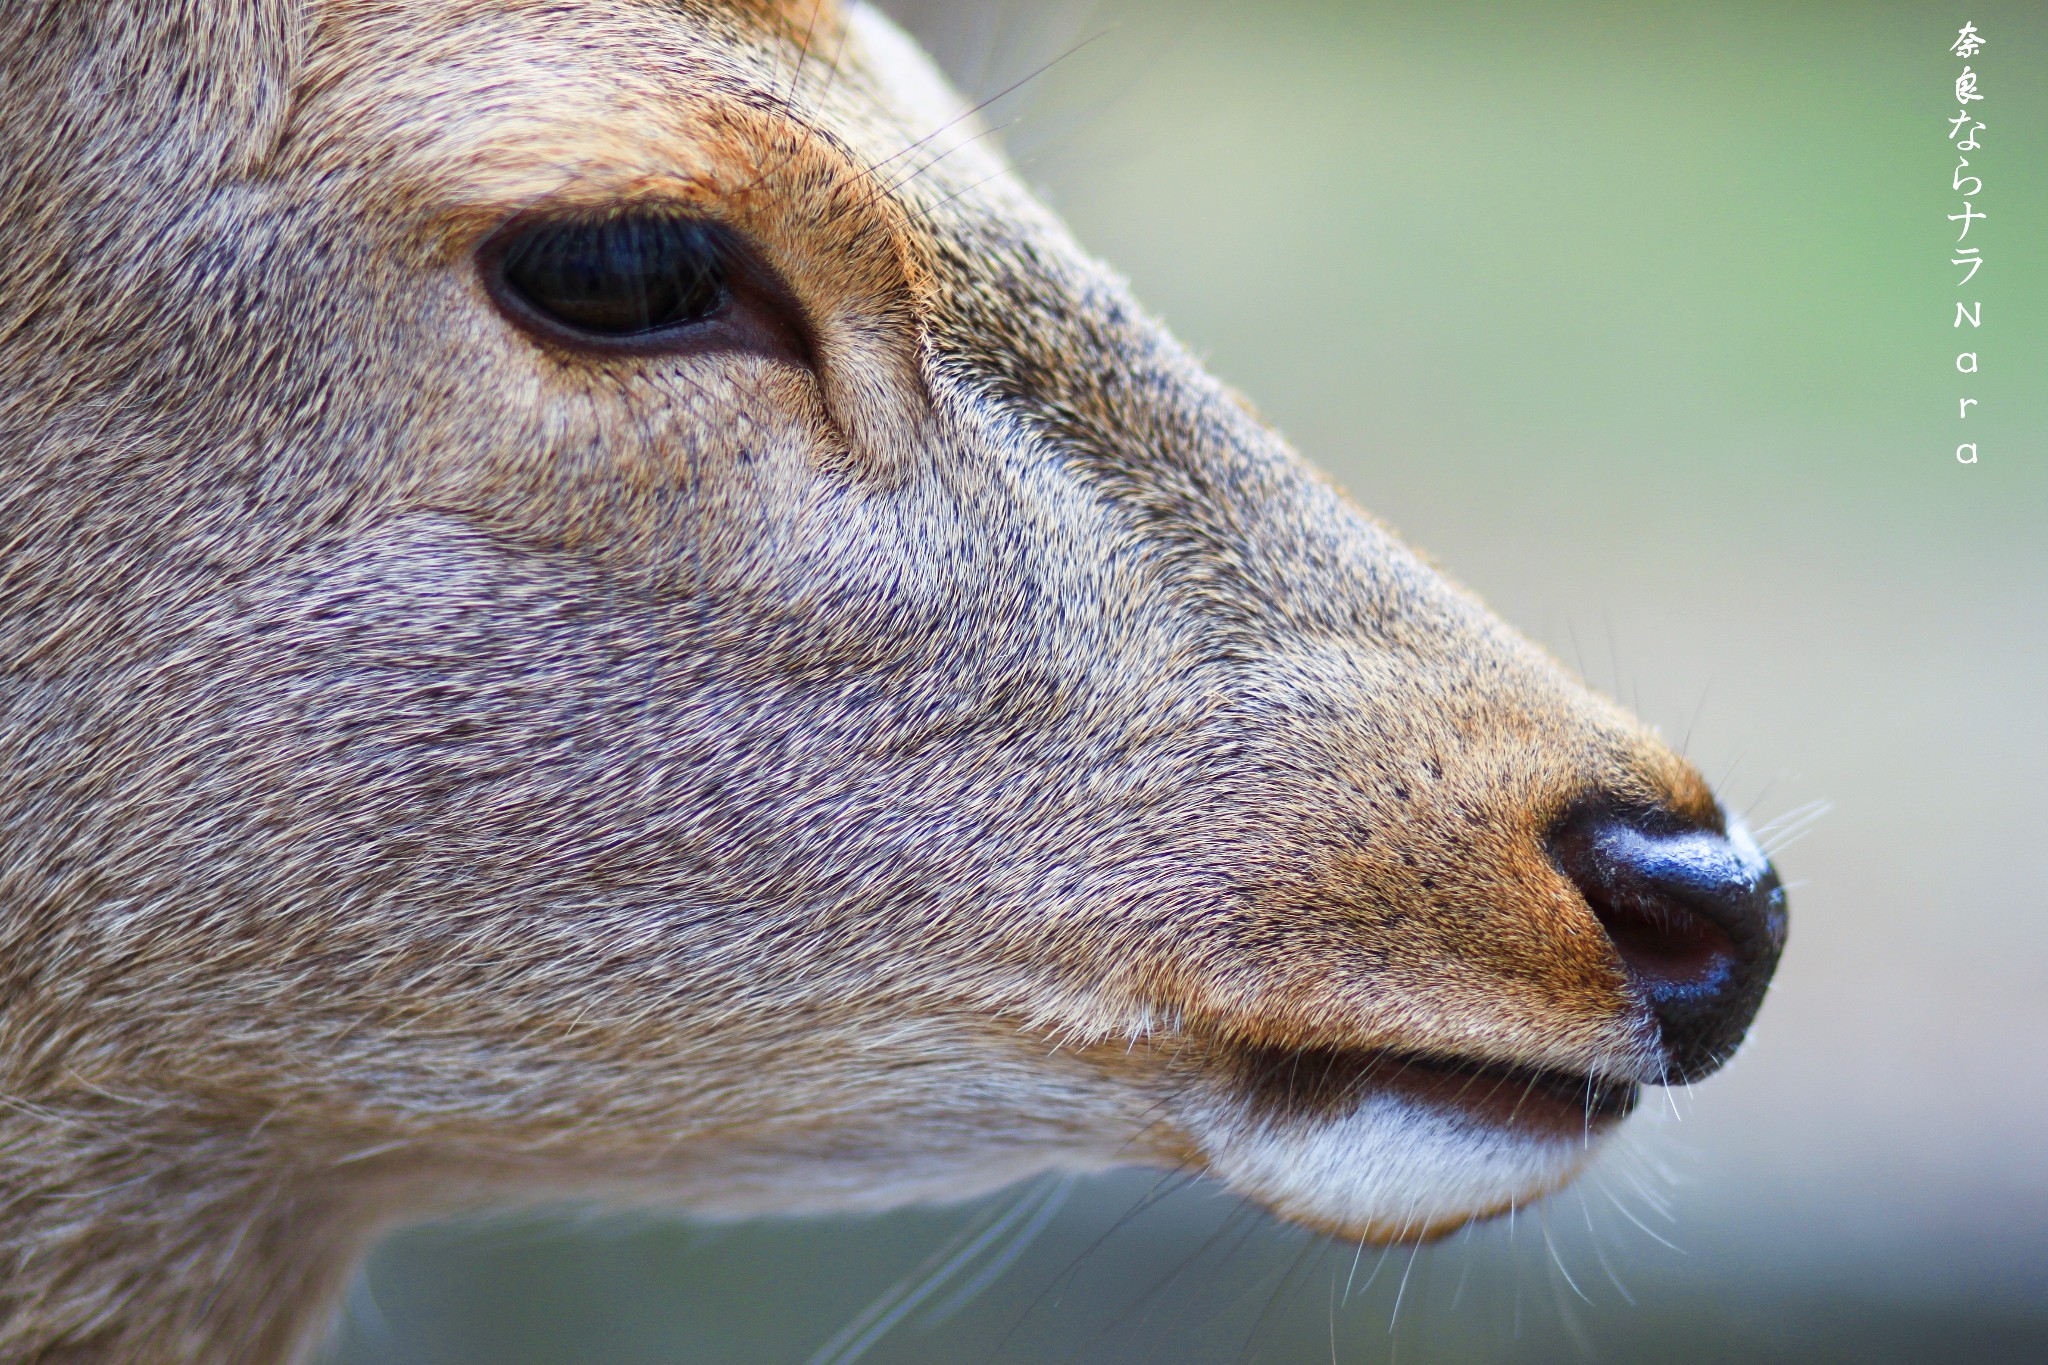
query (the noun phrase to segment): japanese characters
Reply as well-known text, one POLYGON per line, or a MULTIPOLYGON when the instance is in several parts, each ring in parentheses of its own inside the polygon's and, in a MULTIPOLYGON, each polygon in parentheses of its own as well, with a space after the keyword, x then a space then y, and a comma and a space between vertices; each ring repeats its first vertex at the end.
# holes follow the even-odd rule
MULTIPOLYGON (((1985 185, 1980 174, 1965 174, 1972 166, 1969 154, 1977 152, 1983 144, 1979 136, 1987 128, 1973 107, 1986 99, 1980 88, 1980 74, 1968 64, 1987 44, 1973 23, 1965 22, 1949 50, 1964 63, 1954 82, 1954 98, 1959 107, 1957 115, 1949 121, 1949 137, 1957 158, 1952 173, 1951 191, 1962 195, 1961 212, 1948 214, 1949 222, 1959 224, 1950 263, 1964 272, 1956 283, 1959 292, 1974 280, 1985 259, 1980 245, 1967 245, 1973 224, 1988 218, 1990 214, 1974 206, 1981 203, 1985 185)), ((1958 296, 1952 327, 1959 330, 1967 322, 1973 330, 1982 326, 1982 300, 1965 301, 1958 296)), ((1974 376, 1979 370, 1979 352, 1965 349, 1957 355, 1955 362, 1957 373, 1974 376)), ((1954 458, 1965 465, 1978 463, 1978 444, 1967 440, 1957 445, 1954 458)), ((1958 396, 1958 421, 1967 424, 1976 397, 1958 396)))

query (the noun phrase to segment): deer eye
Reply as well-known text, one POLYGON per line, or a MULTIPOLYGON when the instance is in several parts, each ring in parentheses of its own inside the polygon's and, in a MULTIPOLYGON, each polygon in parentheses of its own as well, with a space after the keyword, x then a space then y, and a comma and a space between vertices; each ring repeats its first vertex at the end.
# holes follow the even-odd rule
POLYGON ((732 250, 724 230, 714 223, 673 216, 642 215, 594 221, 546 221, 524 225, 499 245, 495 269, 501 289, 527 308, 560 327, 595 338, 636 340, 703 322, 718 314, 730 298, 732 250))

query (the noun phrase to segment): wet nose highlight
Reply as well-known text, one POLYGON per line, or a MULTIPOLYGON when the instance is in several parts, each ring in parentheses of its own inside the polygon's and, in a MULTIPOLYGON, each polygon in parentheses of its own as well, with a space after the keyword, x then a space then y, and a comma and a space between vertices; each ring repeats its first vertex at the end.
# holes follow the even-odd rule
POLYGON ((1645 816, 1592 807, 1569 814, 1552 836, 1552 851, 1560 867, 1576 885, 1613 944, 1630 981, 1660 1025, 1670 1080, 1691 1080, 1713 1072, 1734 1052, 1754 1017, 1783 948, 1786 931, 1786 898, 1775 870, 1739 820, 1728 820, 1726 835, 1681 822, 1660 812, 1645 816))

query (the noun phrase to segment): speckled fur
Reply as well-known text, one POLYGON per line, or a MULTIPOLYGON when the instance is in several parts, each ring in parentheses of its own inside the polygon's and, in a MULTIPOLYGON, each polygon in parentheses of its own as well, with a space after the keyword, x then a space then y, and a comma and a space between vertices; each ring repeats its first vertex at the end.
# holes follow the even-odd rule
POLYGON ((1018 185, 906 42, 874 14, 621 0, 9 0, 0 34, 0 774, 0 1360, 264 1363, 304 1352, 365 1240, 404 1216, 544 1195, 655 1200, 714 1213, 872 1206, 972 1192, 1042 1167, 1146 1161, 1262 1173, 1249 1189, 1287 1215, 1360 1236, 1405 1230, 1318 1204, 1270 1143, 1235 1161, 1225 1062, 1242 1047, 1394 1047, 1633 1076, 1655 1073, 1654 1034, 1586 907, 1542 852, 1541 832, 1589 790, 1713 816, 1698 776, 1333 491, 1207 374, 1018 185), (507 215, 537 202, 674 201, 733 224, 788 283, 815 341, 812 368, 741 353, 605 359, 542 347, 489 306, 469 253, 507 215))

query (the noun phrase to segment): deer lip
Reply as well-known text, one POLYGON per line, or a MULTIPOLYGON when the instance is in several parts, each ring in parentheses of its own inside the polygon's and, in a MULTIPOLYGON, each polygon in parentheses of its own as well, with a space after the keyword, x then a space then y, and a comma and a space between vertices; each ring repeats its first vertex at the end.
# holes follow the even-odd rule
POLYGON ((1491 1129, 1534 1139, 1584 1139, 1619 1122, 1635 1109, 1641 1088, 1633 1081, 1598 1078, 1585 1073, 1375 1049, 1249 1047, 1241 1050, 1233 1078, 1253 1109, 1274 1122, 1329 1121, 1345 1115, 1370 1096, 1387 1096, 1491 1129))

